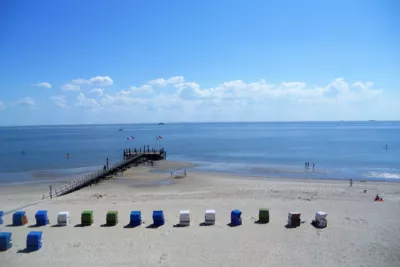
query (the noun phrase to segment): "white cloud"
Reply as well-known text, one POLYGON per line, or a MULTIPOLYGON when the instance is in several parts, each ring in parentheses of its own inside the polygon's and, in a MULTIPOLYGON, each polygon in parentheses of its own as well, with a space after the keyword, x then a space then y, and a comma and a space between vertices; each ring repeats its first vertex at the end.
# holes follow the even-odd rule
MULTIPOLYGON (((263 79, 257 82, 247 83, 241 80, 236 80, 225 82, 212 88, 202 89, 199 84, 184 82, 177 85, 177 91, 181 98, 186 100, 203 99, 209 100, 212 99, 219 99, 222 101, 231 101, 239 99, 256 102, 265 102, 269 100, 284 99, 292 99, 298 101, 318 102, 329 101, 359 101, 367 97, 376 96, 383 92, 372 88, 373 83, 364 83, 356 82, 351 86, 342 78, 337 78, 325 87, 308 87, 304 82, 283 82, 277 85, 269 84, 263 79)), ((207 103, 215 103, 212 100, 207 103)))
POLYGON ((180 84, 184 82, 184 77, 182 76, 176 76, 168 79, 159 78, 154 80, 149 81, 148 84, 152 86, 164 87, 168 85, 175 85, 180 84))
POLYGON ((80 86, 79 85, 71 84, 65 84, 62 88, 62 90, 67 91, 78 91, 80 90, 80 86))
POLYGON ((89 79, 76 79, 72 80, 72 83, 78 85, 85 85, 100 86, 107 87, 105 86, 110 86, 113 84, 113 80, 108 76, 97 76, 89 79))
POLYGON ((30 97, 24 97, 24 98, 18 101, 17 100, 17 104, 23 106, 32 107, 36 105, 36 104, 35 100, 30 97))
POLYGON ((127 96, 132 94, 133 91, 131 90, 122 90, 118 92, 117 91, 117 95, 127 96))
POLYGON ((132 97, 128 95, 118 94, 118 93, 114 96, 107 94, 100 100, 101 105, 106 106, 124 106, 141 105, 141 106, 145 105, 148 101, 145 99, 138 98, 132 97))
POLYGON ((133 87, 135 86, 130 87, 130 90, 135 93, 149 93, 153 92, 153 88, 149 85, 143 85, 139 87, 133 87))
POLYGON ((147 83, 152 86, 156 86, 163 87, 167 85, 167 81, 165 79, 159 78, 158 79, 152 80, 147 83))
POLYGON ((66 108, 68 107, 67 104, 66 96, 65 95, 62 95, 58 96, 53 96, 49 98, 54 102, 55 106, 56 105, 61 108, 66 108))
POLYGON ((88 108, 95 109, 95 108, 99 108, 100 106, 96 100, 92 98, 87 98, 83 93, 79 93, 78 97, 77 95, 77 100, 75 104, 76 106, 88 108))
POLYGON ((0 110, 5 108, 5 106, 3 102, 1 100, 0 102, 0 110))
POLYGON ((88 92, 91 93, 95 94, 99 96, 103 96, 104 92, 105 91, 101 88, 94 88, 96 89, 92 89, 88 92))
POLYGON ((50 83, 46 82, 40 82, 33 85, 33 86, 37 87, 48 88, 48 89, 53 87, 52 86, 50 83))

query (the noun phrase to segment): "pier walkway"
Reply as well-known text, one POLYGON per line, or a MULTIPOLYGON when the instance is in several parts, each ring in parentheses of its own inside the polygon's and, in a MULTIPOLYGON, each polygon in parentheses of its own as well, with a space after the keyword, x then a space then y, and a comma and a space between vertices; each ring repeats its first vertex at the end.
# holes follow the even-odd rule
POLYGON ((162 160, 166 159, 166 151, 163 149, 157 150, 148 148, 147 150, 143 149, 124 149, 123 154, 123 160, 116 163, 112 164, 92 173, 70 183, 60 188, 53 190, 50 186, 50 191, 48 196, 43 196, 43 198, 50 198, 62 196, 70 193, 80 189, 84 187, 93 185, 103 180, 108 179, 120 172, 124 171, 129 168, 133 167, 148 161, 153 161, 162 160))

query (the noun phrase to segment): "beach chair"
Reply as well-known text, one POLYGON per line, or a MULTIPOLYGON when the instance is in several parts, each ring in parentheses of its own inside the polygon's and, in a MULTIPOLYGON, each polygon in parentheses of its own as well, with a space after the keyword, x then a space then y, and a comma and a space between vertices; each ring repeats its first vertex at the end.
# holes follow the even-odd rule
POLYGON ((131 211, 130 216, 130 221, 129 225, 133 227, 138 226, 140 226, 142 224, 141 211, 131 211))
POLYGON ((36 226, 43 226, 49 224, 49 220, 47 215, 47 211, 45 210, 39 210, 35 215, 36 222, 36 226))
POLYGON ((108 211, 107 215, 106 216, 106 224, 109 226, 114 226, 118 224, 118 211, 108 211))
POLYGON ((57 214, 57 222, 59 226, 66 226, 70 224, 70 213, 65 211, 63 212, 61 212, 57 214))
POLYGON ((179 225, 182 226, 189 226, 190 224, 190 211, 188 210, 181 210, 180 212, 179 221, 179 225))
POLYGON ((154 211, 153 212, 153 216, 152 214, 153 221, 153 225, 158 226, 164 225, 165 221, 163 211, 161 210, 156 210, 154 211))
POLYGON ((269 223, 270 219, 269 209, 267 208, 262 208, 260 209, 259 210, 259 218, 258 222, 261 223, 269 223))
POLYGON ((4 223, 3 219, 3 215, 4 215, 3 211, 0 211, 0 225, 4 223))
POLYGON ((215 224, 216 216, 216 212, 215 210, 207 209, 205 212, 205 222, 203 222, 207 225, 213 225, 215 224))
POLYGON ((0 232, 0 251, 5 251, 11 248, 12 246, 12 233, 8 232, 0 232))
POLYGON ((84 226, 89 226, 93 224, 93 211, 91 210, 85 210, 87 211, 83 211, 81 215, 81 225, 84 226))
POLYGON ((31 251, 40 250, 38 249, 42 248, 42 232, 37 231, 33 231, 27 234, 27 249, 31 251))
POLYGON ((27 217, 25 213, 25 211, 15 211, 13 215, 13 225, 16 226, 20 226, 24 225, 28 223, 27 217))
POLYGON ((238 210, 235 210, 231 211, 231 225, 233 226, 237 226, 242 224, 242 221, 241 216, 242 212, 238 210))
POLYGON ((301 217, 300 219, 301 214, 298 212, 289 212, 288 217, 288 222, 287 226, 290 227, 299 227, 301 223, 301 217))
POLYGON ((327 213, 322 211, 318 211, 315 216, 315 220, 314 222, 315 226, 319 228, 323 228, 327 227, 327 221, 326 216, 327 218, 327 213))

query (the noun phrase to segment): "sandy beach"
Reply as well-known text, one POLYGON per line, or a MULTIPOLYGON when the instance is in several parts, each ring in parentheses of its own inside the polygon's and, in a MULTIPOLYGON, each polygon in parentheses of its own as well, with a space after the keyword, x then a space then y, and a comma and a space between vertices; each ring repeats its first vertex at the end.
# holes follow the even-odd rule
POLYGON ((41 195, 47 192, 47 185, 30 187, 3 187, 0 191, 0 210, 9 211, 25 206, 29 221, 27 225, 20 227, 11 227, 12 213, 4 216, 4 224, 0 226, 0 231, 13 232, 13 248, 5 252, 0 252, 0 266, 7 266, 167 266, 314 266, 363 266, 400 267, 400 184, 385 182, 356 182, 352 188, 347 181, 283 179, 236 176, 216 173, 192 172, 188 163, 162 161, 156 163, 153 169, 146 167, 133 168, 114 178, 65 196, 41 201, 41 195), (43 248, 36 252, 24 253, 27 232, 35 230, 43 231, 43 248), (316 229, 310 223, 318 210, 328 212, 328 228, 316 229), (300 211, 303 222, 300 227, 292 229, 284 228, 290 211, 300 211), (143 225, 135 228, 123 228, 128 224, 130 210, 142 210, 143 225), (145 228, 152 224, 152 210, 163 209, 167 223, 159 228, 145 228), (36 228, 34 215, 40 209, 48 210, 51 225, 36 228), (189 209, 191 213, 191 224, 188 228, 174 227, 178 222, 180 209, 189 209), (78 227, 82 210, 94 210, 94 225, 87 227, 78 227), (56 213, 68 210, 71 214, 71 225, 64 227, 56 227, 56 213), (104 227, 106 216, 108 210, 117 210, 119 214, 119 225, 112 227, 104 227), (230 213, 232 209, 241 209, 243 225, 236 227, 229 227, 230 213), (216 224, 212 226, 202 226, 205 209, 216 209, 216 224), (264 207, 270 208, 270 223, 263 225, 255 223, 258 218, 258 209, 264 207), (187 177, 175 179, 169 174, 178 169, 188 169, 187 177), (384 203, 371 201, 377 192, 384 198, 384 203))

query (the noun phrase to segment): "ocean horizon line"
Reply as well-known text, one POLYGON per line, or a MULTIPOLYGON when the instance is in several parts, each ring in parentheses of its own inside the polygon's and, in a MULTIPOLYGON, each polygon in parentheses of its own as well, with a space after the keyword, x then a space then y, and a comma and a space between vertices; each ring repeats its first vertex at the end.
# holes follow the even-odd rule
POLYGON ((131 125, 158 125, 161 123, 163 124, 159 126, 166 125, 198 124, 222 124, 245 123, 347 123, 370 122, 400 122, 400 120, 278 120, 274 121, 271 120, 267 121, 203 121, 171 122, 166 121, 152 122, 134 122, 130 123, 126 122, 116 123, 91 123, 69 124, 39 124, 17 125, 0 125, 0 128, 14 128, 21 127, 19 128, 28 127, 48 127, 71 126, 108 126, 131 125))

